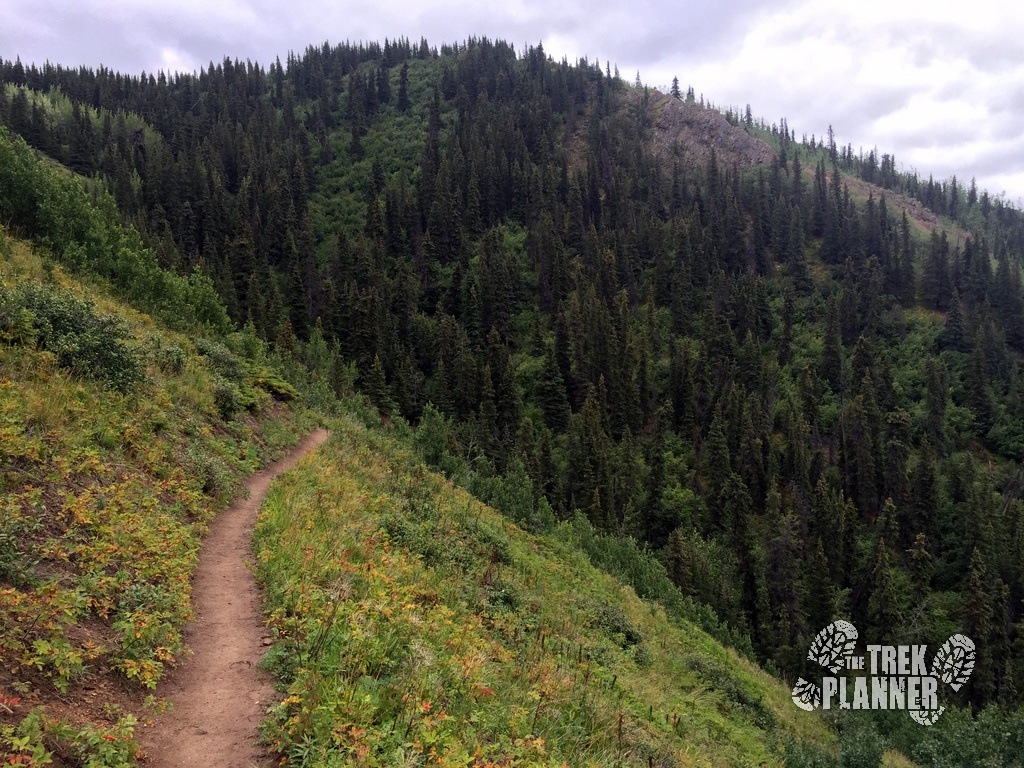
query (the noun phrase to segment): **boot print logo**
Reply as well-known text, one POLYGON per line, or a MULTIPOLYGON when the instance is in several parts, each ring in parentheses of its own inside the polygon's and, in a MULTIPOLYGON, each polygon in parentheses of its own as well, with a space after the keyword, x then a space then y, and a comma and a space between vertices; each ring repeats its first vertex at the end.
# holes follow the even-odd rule
POLYGON ((938 703, 938 688, 940 681, 958 692, 968 680, 975 666, 976 650, 973 640, 962 634, 953 635, 945 642, 934 656, 929 670, 925 663, 926 645, 867 645, 867 657, 855 653, 859 633, 852 623, 840 620, 832 623, 819 632, 813 640, 807 657, 833 674, 823 676, 821 686, 800 677, 792 691, 793 702, 806 712, 818 709, 905 709, 913 720, 923 725, 935 724, 945 709, 938 703), (858 674, 839 676, 839 672, 844 669, 858 674))

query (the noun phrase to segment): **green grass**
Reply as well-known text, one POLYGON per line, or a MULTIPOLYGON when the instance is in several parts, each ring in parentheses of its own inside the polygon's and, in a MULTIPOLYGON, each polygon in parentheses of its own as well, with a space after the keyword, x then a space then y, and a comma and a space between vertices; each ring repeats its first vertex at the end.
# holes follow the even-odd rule
POLYGON ((133 714, 101 706, 124 703, 123 690, 151 689, 185 653, 182 628, 190 616, 191 577, 203 532, 214 514, 240 492, 242 479, 297 440, 311 426, 309 417, 277 406, 268 393, 256 394, 250 408, 226 419, 213 394, 219 373, 188 336, 162 329, 154 320, 73 280, 23 242, 11 240, 0 229, 0 297, 35 296, 34 302, 0 316, 0 704, 0 754, 29 756, 56 753, 80 756, 83 762, 98 753, 88 745, 110 746, 104 734, 130 735, 133 714), (66 316, 102 327, 105 317, 119 329, 116 339, 138 379, 109 381, 108 373, 78 364, 95 349, 73 335, 52 336, 43 350, 38 337, 21 333, 44 321, 59 326, 66 316), (86 698, 86 687, 101 694, 86 698))
POLYGON ((342 417, 327 444, 278 481, 267 500, 256 530, 257 567, 277 641, 265 663, 281 680, 283 696, 265 730, 268 741, 294 765, 781 765, 780 743, 819 744, 829 754, 836 740, 820 719, 794 707, 786 687, 688 623, 671 620, 662 609, 593 567, 583 553, 555 537, 532 536, 419 464, 412 454, 385 436, 342 417))

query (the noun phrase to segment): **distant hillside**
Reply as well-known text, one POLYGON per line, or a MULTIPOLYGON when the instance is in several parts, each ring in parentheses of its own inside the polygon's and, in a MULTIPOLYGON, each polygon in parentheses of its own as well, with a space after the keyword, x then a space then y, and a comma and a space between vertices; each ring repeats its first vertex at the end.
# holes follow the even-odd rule
MULTIPOLYGON (((717 161, 726 166, 768 166, 778 158, 773 145, 781 145, 778 129, 773 137, 762 127, 744 126, 732 112, 724 113, 712 106, 651 90, 629 92, 621 108, 627 110, 643 109, 651 124, 650 144, 654 152, 668 168, 683 157, 687 163, 705 164, 713 151, 717 161)), ((934 193, 924 201, 912 196, 918 189, 894 174, 892 178, 872 173, 851 160, 844 163, 844 181, 856 201, 862 205, 870 195, 877 199, 886 198, 895 214, 906 213, 911 224, 915 225, 915 236, 927 235, 934 230, 945 229, 962 240, 971 235, 968 227, 944 215, 947 206, 939 206, 934 193)), ((962 209, 968 210, 968 192, 961 189, 946 194, 963 195, 962 209)), ((978 204, 976 190, 973 204, 978 204)))

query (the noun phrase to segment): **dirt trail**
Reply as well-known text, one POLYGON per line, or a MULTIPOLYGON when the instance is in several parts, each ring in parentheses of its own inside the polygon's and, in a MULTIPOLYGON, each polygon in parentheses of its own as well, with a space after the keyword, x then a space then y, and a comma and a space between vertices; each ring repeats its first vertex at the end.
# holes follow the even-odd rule
POLYGON ((157 694, 173 702, 173 710, 155 718, 153 726, 137 728, 136 734, 145 753, 146 768, 182 768, 202 765, 220 768, 244 768, 271 764, 263 750, 256 745, 259 723, 274 693, 271 676, 256 666, 265 650, 261 641, 267 636, 261 611, 259 590, 247 563, 251 556, 251 529, 273 477, 286 470, 328 438, 327 430, 319 429, 309 434, 288 456, 267 466, 247 481, 248 496, 217 515, 204 542, 194 580, 193 605, 197 618, 186 629, 186 641, 193 651, 192 658, 168 675, 157 694))

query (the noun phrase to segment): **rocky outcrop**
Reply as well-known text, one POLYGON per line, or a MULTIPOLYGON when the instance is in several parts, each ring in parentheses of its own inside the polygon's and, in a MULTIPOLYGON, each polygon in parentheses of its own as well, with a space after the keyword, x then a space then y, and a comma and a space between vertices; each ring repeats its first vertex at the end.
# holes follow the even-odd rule
MULTIPOLYGON (((677 144, 690 162, 704 163, 713 148, 719 160, 727 165, 752 166, 769 164, 775 156, 774 150, 765 142, 750 135, 740 127, 734 126, 716 109, 705 107, 695 102, 685 102, 657 91, 651 91, 649 98, 649 109, 653 123, 652 145, 655 153, 669 160, 677 144)), ((643 101, 643 94, 637 91, 630 91, 625 98, 636 103, 643 101)))

